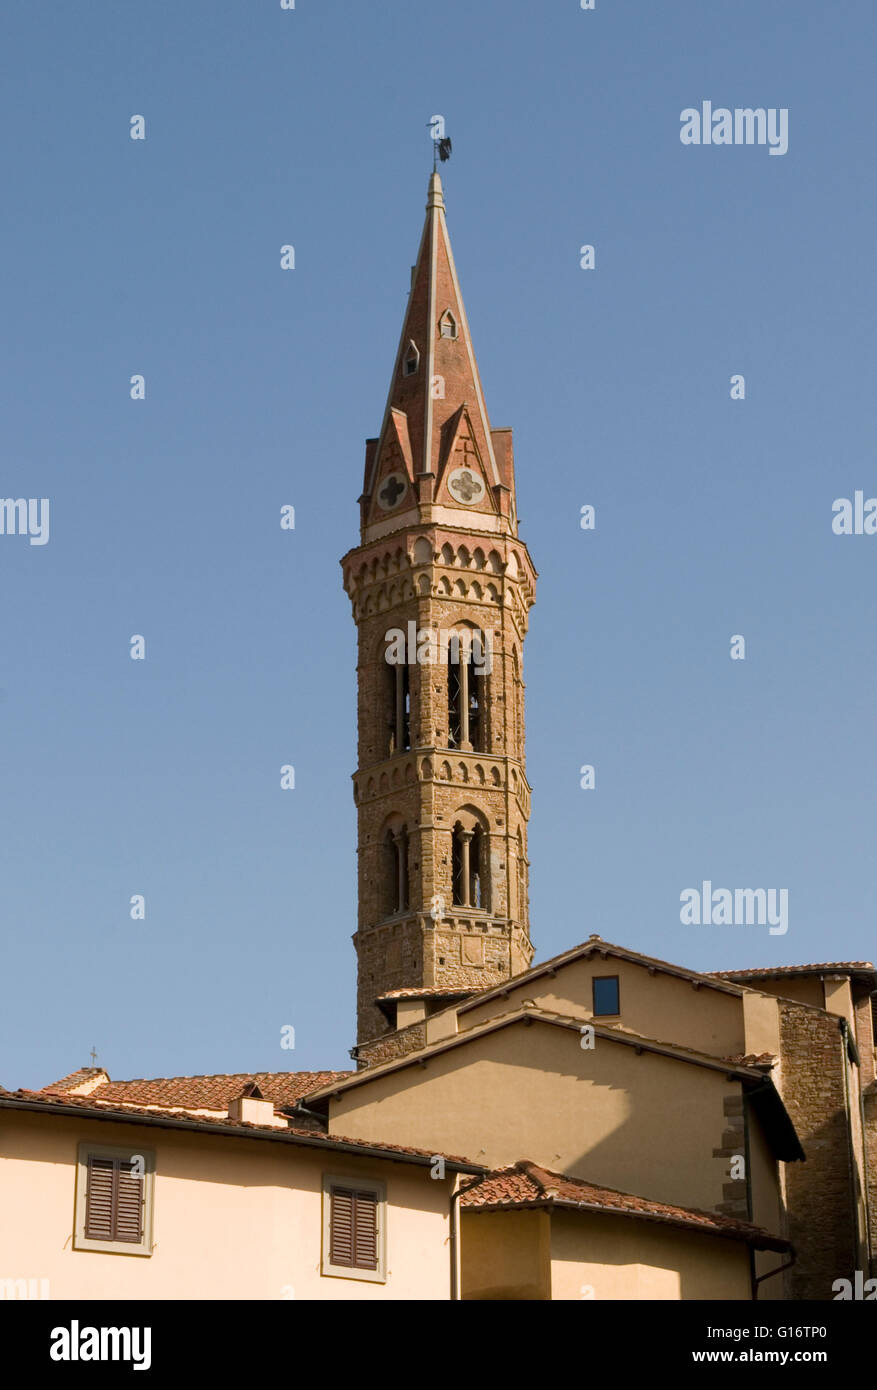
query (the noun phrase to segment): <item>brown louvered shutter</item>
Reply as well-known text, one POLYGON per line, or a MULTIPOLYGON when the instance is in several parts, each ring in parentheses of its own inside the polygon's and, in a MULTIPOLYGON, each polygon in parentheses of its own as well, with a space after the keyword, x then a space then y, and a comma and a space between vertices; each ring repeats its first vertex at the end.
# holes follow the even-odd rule
POLYGON ((354 1200, 354 1267, 373 1270, 377 1270, 377 1196, 372 1192, 356 1192, 354 1200))
POLYGON ((119 1160, 117 1176, 116 1210, 114 1240, 141 1243, 144 1225, 142 1220, 145 1178, 132 1174, 132 1163, 119 1160))
POLYGON ((354 1193, 348 1190, 334 1187, 331 1190, 330 1230, 330 1260, 333 1265, 352 1266, 354 1246, 353 1236, 354 1222, 354 1193))
POLYGON ((138 1244, 142 1241, 143 1226, 144 1179, 132 1173, 133 1163, 124 1159, 89 1155, 86 1200, 85 1234, 88 1239, 125 1242, 138 1244))
POLYGON ((348 1267, 374 1270, 378 1269, 377 1240, 377 1211, 378 1197, 374 1192, 334 1187, 331 1191, 330 1236, 330 1260, 332 1264, 348 1267))
POLYGON ((108 1241, 112 1239, 113 1223, 114 1180, 115 1164, 113 1159, 88 1155, 85 1234, 87 1238, 108 1241))

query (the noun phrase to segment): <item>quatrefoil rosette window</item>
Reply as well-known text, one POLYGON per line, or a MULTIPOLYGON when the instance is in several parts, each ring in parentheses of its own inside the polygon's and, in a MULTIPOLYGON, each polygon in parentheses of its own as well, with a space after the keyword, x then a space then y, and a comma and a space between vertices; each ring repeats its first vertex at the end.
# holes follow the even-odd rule
POLYGON ((480 478, 469 468, 462 467, 451 471, 448 480, 448 489, 456 500, 466 505, 475 505, 481 501, 484 495, 484 485, 480 478))
POLYGON ((386 511, 394 509, 399 503, 407 491, 408 483, 404 474, 400 470, 386 475, 379 488, 377 494, 377 500, 380 507, 386 511))

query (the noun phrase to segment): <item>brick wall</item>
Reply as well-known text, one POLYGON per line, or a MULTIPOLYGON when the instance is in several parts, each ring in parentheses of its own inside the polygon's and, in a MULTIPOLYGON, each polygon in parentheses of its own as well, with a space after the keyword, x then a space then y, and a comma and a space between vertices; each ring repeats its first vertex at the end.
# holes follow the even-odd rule
POLYGON ((528 968, 533 954, 529 938, 527 832, 531 796, 525 773, 522 650, 531 595, 525 566, 510 554, 527 555, 520 541, 501 535, 480 536, 439 527, 415 527, 352 552, 345 560, 345 578, 359 632, 358 689, 359 767, 353 779, 358 818, 358 1041, 368 1042, 388 1032, 386 1020, 373 1001, 383 993, 402 987, 489 988, 528 968), (407 637, 409 621, 417 631, 447 632, 473 627, 490 637, 491 667, 481 684, 482 732, 478 748, 449 749, 447 668, 427 662, 410 667, 411 750, 394 751, 389 728, 393 704, 385 655, 388 630, 397 629, 407 637), (485 837, 481 866, 486 905, 475 910, 453 903, 453 832, 458 817, 465 826, 479 826, 485 837), (407 833, 408 904, 396 913, 386 843, 387 829, 407 833))
POLYGON ((843 1045, 837 1018, 814 1009, 780 1000, 780 1016, 783 1098, 805 1152, 806 1162, 784 1164, 789 1236, 797 1250, 797 1262, 788 1275, 789 1298, 830 1301, 834 1279, 851 1277, 855 1267, 855 1220, 851 1189, 851 1170, 845 1094, 843 1045))
POLYGON ((872 1001, 870 995, 862 994, 854 1003, 855 1032, 856 1040, 861 1060, 861 1076, 863 1086, 867 1086, 876 1076, 874 1046, 872 1001))
POLYGON ((358 1046, 357 1057, 359 1067, 376 1066, 422 1048, 426 1046, 426 1025, 424 1020, 392 1032, 386 1036, 358 1046))

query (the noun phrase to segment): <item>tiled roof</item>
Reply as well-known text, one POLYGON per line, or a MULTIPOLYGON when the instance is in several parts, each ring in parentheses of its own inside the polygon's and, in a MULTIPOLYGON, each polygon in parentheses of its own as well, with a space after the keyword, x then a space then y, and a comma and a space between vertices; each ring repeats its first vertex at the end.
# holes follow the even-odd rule
POLYGON ((83 1067, 52 1083, 50 1089, 57 1091, 63 1091, 72 1090, 90 1081, 95 1077, 104 1073, 103 1068, 95 1067, 83 1067))
POLYGON ((93 1095, 85 1096, 50 1094, 47 1090, 33 1091, 22 1088, 14 1092, 4 1092, 0 1100, 4 1106, 18 1102, 24 1107, 35 1104, 41 1108, 70 1107, 117 1119, 121 1122, 153 1123, 171 1128, 202 1128, 207 1132, 226 1131, 230 1133, 251 1134, 294 1143, 299 1139, 311 1147, 360 1149, 364 1152, 379 1151, 391 1157, 396 1154, 432 1160, 439 1156, 452 1165, 461 1165, 466 1169, 483 1171, 483 1165, 457 1155, 441 1154, 433 1150, 404 1145, 358 1139, 340 1135, 317 1133, 298 1124, 289 1127, 260 1125, 223 1117, 174 1113, 164 1110, 100 1099, 93 1095))
MULTIPOLYGON (((256 1082, 264 1098, 279 1106, 289 1106, 321 1087, 351 1075, 350 1071, 319 1071, 315 1072, 300 1072, 224 1074, 115 1081, 108 1080, 90 1090, 90 1099, 169 1108, 226 1112, 230 1101, 239 1096, 247 1083, 256 1082)), ((101 1069, 84 1069, 44 1088, 42 1094, 68 1093, 75 1085, 83 1083, 101 1069)))
POLYGON ((466 1189, 460 1200, 462 1207, 493 1210, 540 1206, 561 1207, 633 1217, 743 1241, 759 1249, 785 1251, 790 1248, 789 1242, 770 1235, 759 1227, 719 1214, 662 1203, 589 1183, 577 1178, 555 1173, 529 1161, 522 1160, 511 1167, 495 1170, 466 1189))
POLYGON ((726 1056, 724 1060, 736 1066, 752 1067, 773 1066, 778 1059, 774 1054, 765 1052, 760 1054, 741 1054, 726 1056))
POLYGON ((467 997, 477 992, 476 990, 471 988, 461 989, 453 989, 445 987, 431 986, 432 987, 402 988, 386 992, 380 996, 380 1000, 394 1000, 407 998, 436 997, 446 998, 467 997))
POLYGON ((722 978, 744 978, 782 976, 815 972, 856 970, 875 971, 875 966, 870 962, 854 961, 826 962, 797 965, 707 972, 713 977, 722 978))

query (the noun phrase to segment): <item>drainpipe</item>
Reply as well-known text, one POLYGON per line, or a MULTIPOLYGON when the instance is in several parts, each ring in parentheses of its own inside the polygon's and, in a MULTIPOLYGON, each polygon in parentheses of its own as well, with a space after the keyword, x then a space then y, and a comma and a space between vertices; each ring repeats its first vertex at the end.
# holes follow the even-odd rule
MULTIPOLYGON (((749 1097, 741 1086, 741 1096, 743 1104, 743 1131, 744 1165, 746 1192, 747 1219, 752 1223, 753 1217, 752 1184, 750 1164, 750 1136, 749 1113, 749 1097)), ((754 1249, 750 1244, 749 1249, 749 1267, 751 1296, 753 1302, 757 1299, 756 1254, 754 1249)))
POLYGON ((457 1203, 460 1193, 457 1178, 451 1190, 449 1206, 449 1239, 450 1261, 450 1301, 459 1301, 457 1257, 458 1251, 457 1220, 457 1203))
POLYGON ((784 1264, 755 1278, 753 1282, 753 1301, 758 1301, 758 1286, 766 1280, 791 1268, 796 1263, 796 1254, 793 1248, 791 1252, 791 1258, 784 1264))
POLYGON ((309 1109, 301 1101, 297 1101, 292 1104, 285 1113, 285 1118, 294 1120, 296 1115, 302 1115, 310 1117, 320 1122, 321 1126, 327 1124, 327 1116, 324 1114, 319 1114, 309 1109))
POLYGON ((859 1234, 859 1209, 857 1195, 857 1178, 858 1174, 852 1129, 851 1096, 849 1069, 854 1061, 858 1064, 858 1053, 846 1019, 842 1016, 839 1021, 842 1044, 842 1063, 848 1146, 849 1172, 849 1190, 856 1263, 857 1267, 864 1262, 860 1259, 861 1245, 859 1234))

